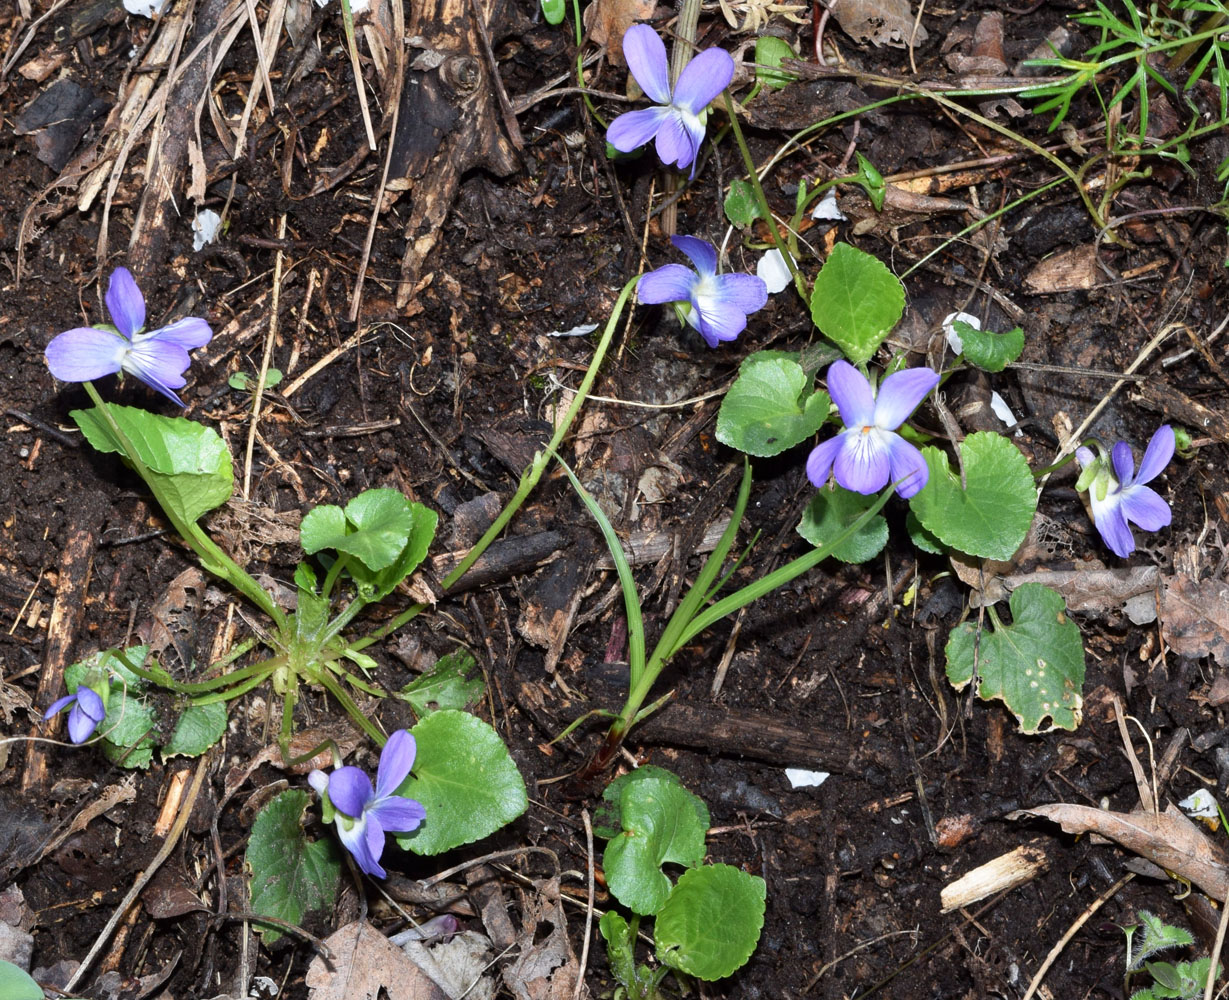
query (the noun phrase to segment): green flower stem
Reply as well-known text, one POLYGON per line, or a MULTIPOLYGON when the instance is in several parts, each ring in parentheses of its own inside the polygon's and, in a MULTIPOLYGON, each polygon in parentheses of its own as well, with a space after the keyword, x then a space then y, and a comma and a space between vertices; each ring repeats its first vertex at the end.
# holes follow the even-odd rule
POLYGON ((780 236, 776 223, 762 186, 758 170, 749 150, 739 124, 732 97, 728 89, 723 93, 731 127, 754 191, 761 218, 767 225, 772 242, 782 255, 784 261, 790 272, 796 288, 804 303, 809 307, 809 294, 805 280, 798 269, 793 255, 780 236))
MULTIPOLYGON (((193 705, 205 705, 217 702, 223 702, 232 700, 242 695, 264 683, 273 671, 273 667, 260 675, 251 677, 245 682, 228 689, 194 697, 191 700, 193 705)), ((271 661, 265 661, 266 665, 271 661)))
MULTIPOLYGON (((280 658, 264 660, 204 681, 194 682, 177 682, 162 670, 151 671, 141 666, 132 665, 125 657, 123 663, 134 673, 150 682, 179 694, 190 695, 197 695, 209 693, 254 676, 266 677, 283 664, 280 658)), ((252 639, 245 642, 241 655, 255 645, 258 640, 252 639)))
POLYGON ((180 518, 159 484, 142 461, 130 441, 119 426, 107 405, 90 381, 84 381, 83 385, 124 452, 124 456, 147 485, 179 535, 193 550, 206 570, 229 582, 281 627, 285 624, 285 617, 267 592, 208 536, 198 524, 180 518))
POLYGON ((323 685, 342 706, 355 722, 368 736, 378 746, 382 748, 387 741, 386 737, 362 711, 357 706, 337 680, 331 673, 326 670, 321 672, 314 679, 323 685))

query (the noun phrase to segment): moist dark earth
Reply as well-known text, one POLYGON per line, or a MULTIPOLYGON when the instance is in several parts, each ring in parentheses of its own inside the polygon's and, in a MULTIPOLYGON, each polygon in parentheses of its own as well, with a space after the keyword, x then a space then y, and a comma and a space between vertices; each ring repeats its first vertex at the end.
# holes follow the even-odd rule
MULTIPOLYGON (((93 172, 135 126, 112 113, 147 71, 131 72, 165 29, 109 5, 71 4, 3 14, 0 356, 5 433, 0 456, 0 709, 10 741, 0 748, 0 916, 32 935, 32 967, 41 983, 63 986, 163 841, 154 828, 169 783, 195 763, 177 757, 127 772, 42 722, 42 709, 62 693, 62 668, 93 651, 149 638, 175 608, 162 659, 173 670, 227 651, 253 615, 222 585, 172 583, 194 564, 134 474, 85 445, 68 415, 89 400, 47 373, 42 350, 58 331, 104 320, 101 296, 114 266, 133 268, 155 322, 204 315, 216 334, 189 369, 185 416, 218 428, 236 456, 237 498, 205 523, 252 572, 289 584, 301 514, 376 486, 394 487, 442 515, 432 557, 467 548, 481 530, 484 495, 505 501, 592 357, 596 336, 554 336, 606 320, 620 288, 636 272, 677 260, 659 214, 667 179, 653 158, 607 160, 602 129, 574 89, 577 48, 569 25, 549 26, 531 4, 489 8, 491 53, 508 105, 483 121, 511 143, 507 163, 463 162, 438 223, 413 216, 449 164, 444 158, 379 196, 391 126, 386 73, 359 44, 379 152, 362 155, 368 143, 337 7, 307 9, 301 42, 284 41, 269 66, 277 110, 270 114, 246 27, 199 89, 232 131, 253 88, 259 93, 238 160, 220 139, 212 116, 167 115, 137 138, 114 182, 93 172), (150 144, 169 142, 179 128, 203 161, 181 169, 170 211, 141 216, 150 144), (286 378, 265 394, 249 474, 243 466, 253 400, 227 379, 259 370, 274 318, 271 362, 286 378), (188 222, 200 205, 226 213, 219 241, 195 251, 188 222), (406 294, 402 264, 425 225, 433 238, 406 294), (29 110, 61 78, 74 85, 50 115, 29 110)), ((709 858, 765 878, 768 908, 758 951, 734 977, 693 987, 704 997, 1022 998, 1052 946, 1104 894, 1031 996, 1122 997, 1123 926, 1147 909, 1196 934, 1190 957, 1211 950, 1220 911, 1158 870, 1122 884, 1132 852, 1007 813, 1056 801, 1131 811, 1141 804, 1117 720, 1129 714, 1134 748, 1164 804, 1204 787, 1223 798, 1229 776, 1225 713, 1227 521, 1226 232, 1216 177, 1229 137, 1213 130, 1190 144, 1189 164, 1107 157, 1101 107, 1083 94, 1059 132, 1047 116, 991 117, 1077 168, 1113 232, 1100 228, 1051 163, 973 119, 923 100, 882 107, 820 130, 764 179, 771 207, 788 219, 799 182, 842 175, 856 149, 900 188, 880 213, 855 186, 840 188, 845 222, 813 224, 801 268, 810 278, 838 239, 880 257, 906 284, 907 312, 882 353, 940 365, 943 317, 963 308, 990 329, 1024 328, 1026 367, 951 381, 945 395, 962 434, 981 427, 991 387, 1021 420, 1015 442, 1036 470, 1108 395, 1090 433, 1142 447, 1163 419, 1191 428, 1194 447, 1153 484, 1174 507, 1171 529, 1143 536, 1130 564, 1207 586, 1206 641, 1173 650, 1160 623, 1133 625, 1116 598, 1094 594, 1073 614, 1087 650, 1083 721, 1077 730, 1022 736, 1004 706, 955 692, 944 676, 944 642, 963 615, 978 616, 950 561, 910 547, 902 505, 889 505, 889 548, 864 566, 827 562, 694 640, 659 681, 676 704, 629 737, 625 761, 667 766, 711 808, 709 858), (1024 844, 1045 862, 1028 882, 945 913, 939 892, 957 877, 1024 844), (832 772, 820 787, 791 789, 786 766, 832 772), (1141 174, 1107 194, 1107 170, 1141 174), (971 235, 966 226, 1035 192, 971 235), (791 739, 757 738, 767 718, 791 739)), ((528 850, 486 870, 516 925, 558 873, 574 961, 583 951, 589 858, 583 819, 600 789, 568 781, 602 739, 597 723, 550 742, 585 710, 618 708, 626 651, 622 606, 599 534, 560 472, 550 472, 509 528, 529 556, 446 598, 373 652, 378 684, 396 691, 438 656, 463 646, 478 658, 489 692, 478 710, 506 741, 530 791, 527 814, 486 841, 433 859, 385 851, 394 884, 410 884, 491 852, 546 847, 559 869, 528 850)), ((635 572, 652 640, 700 562, 695 540, 731 503, 741 457, 715 439, 718 398, 752 350, 805 348, 820 337, 789 290, 772 296, 737 341, 712 351, 661 307, 638 307, 623 325, 564 453, 623 534, 664 542, 635 572)), ((77 990, 83 997, 245 997, 253 975, 270 977, 288 998, 304 998, 312 945, 290 939, 266 949, 245 923, 243 852, 255 809, 302 776, 264 763, 236 790, 229 778, 276 740, 279 700, 265 688, 236 701, 188 827, 150 891, 120 921, 77 990), (171 912, 172 889, 202 904, 171 912)), ((925 7, 925 43, 876 47, 827 24, 828 62, 905 80, 951 78, 949 54, 967 52, 987 10, 968 3, 925 7)), ((759 537, 735 578, 744 583, 808 550, 793 528, 813 492, 802 468, 811 443, 759 461, 739 547, 759 537)), ((893 93, 852 75, 801 81, 755 100, 741 123, 758 164, 801 128, 893 93)), ((1038 508, 1045 537, 1019 572, 1121 567, 1091 528, 1070 465, 1049 480, 1038 508)), ((704 153, 695 181, 677 200, 677 232, 724 240, 723 192, 743 169, 730 139, 704 153)), ((1069 19, 1086 5, 1043 2, 1006 13, 1000 47, 1011 68, 1062 26, 1077 57, 1097 38, 1069 19)), ((320 938, 363 913, 382 931, 401 926, 373 885, 346 881, 337 910, 307 920, 320 938)), ((1189 100, 1215 118, 1215 96, 1197 88, 1180 99, 1151 95, 1156 141, 1176 135, 1189 100)), ((100 382, 105 398, 171 414, 172 405, 133 379, 100 382)), ((319 692, 299 704, 295 725, 347 729, 346 716, 319 692)), ((614 984, 595 925, 583 977, 589 996, 610 996, 614 984)), ((763 26, 814 59, 810 10, 798 22, 774 12, 763 26)), ((701 16, 700 43, 736 50, 747 40, 715 8, 701 16)), ((728 268, 754 271, 766 229, 731 236, 728 268)), ((403 702, 373 699, 364 709, 388 732, 414 721, 403 702)), ((622 94, 627 70, 597 61, 587 71, 591 90, 622 94)), ((415 134, 429 154, 451 127, 445 117, 415 134)), ((942 439, 949 430, 928 405, 914 423, 942 439)), ((462 924, 483 930, 482 908, 459 903, 462 924)), ((386 620, 414 598, 398 592, 375 613, 386 620)), ((427 560, 421 585, 436 588, 446 562, 427 560)), ((595 97, 605 122, 626 105, 595 97)), ((309 832, 330 835, 309 810, 309 832)))

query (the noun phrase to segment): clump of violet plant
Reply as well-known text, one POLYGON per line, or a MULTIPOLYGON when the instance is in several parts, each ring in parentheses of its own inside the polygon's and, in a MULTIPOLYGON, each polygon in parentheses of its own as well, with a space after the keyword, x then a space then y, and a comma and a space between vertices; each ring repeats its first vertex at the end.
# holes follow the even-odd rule
POLYGON ((867 377, 846 361, 832 363, 827 374, 828 389, 846 427, 840 433, 813 449, 806 463, 807 476, 815 487, 825 486, 831 472, 843 488, 862 494, 876 494, 890 482, 897 481, 896 491, 901 498, 910 499, 925 487, 930 472, 920 451, 895 432, 940 381, 939 374, 927 368, 904 369, 888 376, 875 394, 867 377))
POLYGON ((149 332, 144 331, 146 315, 145 300, 131 273, 123 266, 112 273, 105 299, 113 324, 70 329, 56 336, 45 349, 46 362, 53 376, 65 382, 85 382, 122 371, 134 376, 182 407, 183 403, 174 391, 187 384, 183 374, 190 364, 189 350, 204 346, 212 339, 212 330, 204 319, 188 317, 149 332))
POLYGON ((623 52, 630 71, 645 94, 656 103, 656 107, 628 112, 617 117, 608 128, 607 140, 617 151, 630 152, 654 139, 658 154, 663 163, 685 169, 690 166, 694 176, 694 163, 705 135, 707 107, 730 83, 734 70, 733 59, 726 51, 714 48, 700 52, 684 67, 672 92, 669 81, 667 56, 664 44, 654 29, 643 23, 627 29, 623 39, 623 52))
POLYGON ((1151 438, 1137 473, 1130 445, 1123 441, 1115 443, 1108 459, 1104 453, 1096 454, 1088 447, 1077 448, 1076 456, 1083 470, 1076 489, 1087 490, 1094 524, 1108 548, 1121 558, 1129 557, 1135 549, 1135 541, 1130 527, 1132 523, 1145 531, 1157 531, 1171 524, 1172 515, 1169 505, 1152 489, 1145 485, 1163 472, 1175 452, 1175 433, 1170 425, 1161 425, 1151 438))
POLYGON ((747 316, 763 307, 767 301, 767 289, 764 281, 757 276, 740 273, 717 274, 718 255, 712 244, 696 237, 674 236, 671 243, 690 258, 695 267, 694 271, 681 264, 669 264, 642 275, 637 290, 639 300, 646 304, 678 303, 680 317, 697 330, 711 348, 716 348, 720 342, 735 340, 747 324, 747 316))

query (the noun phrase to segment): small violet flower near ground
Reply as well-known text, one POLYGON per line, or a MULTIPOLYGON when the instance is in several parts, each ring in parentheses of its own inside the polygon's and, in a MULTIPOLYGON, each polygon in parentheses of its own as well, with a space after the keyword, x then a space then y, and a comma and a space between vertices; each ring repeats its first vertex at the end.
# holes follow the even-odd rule
POLYGON ((365 771, 355 766, 339 767, 327 776, 320 770, 313 770, 308 777, 309 783, 322 797, 326 796, 336 813, 338 835, 362 871, 373 877, 386 878, 386 873, 379 863, 384 846, 386 832, 405 833, 415 831, 425 818, 426 811, 420 802, 393 794, 410 773, 416 754, 415 738, 405 730, 398 730, 390 736, 380 756, 375 789, 365 771))
POLYGON ((816 487, 823 487, 832 471, 841 487, 862 494, 876 493, 890 482, 897 481, 897 494, 906 500, 918 493, 928 482, 928 467, 919 450, 895 432, 940 381, 939 374, 927 368, 901 370, 885 378, 876 396, 867 378, 852 365, 844 360, 833 363, 827 374, 828 390, 841 415, 846 429, 814 448, 806 463, 807 476, 816 487))
POLYGON ((659 106, 621 114, 611 124, 607 133, 607 141, 620 152, 630 152, 656 138, 657 153, 664 164, 676 164, 680 171, 690 166, 694 175, 694 163, 705 134, 706 107, 730 84, 734 70, 734 61, 726 51, 714 48, 699 53, 683 68, 672 93, 669 82, 667 56, 664 44, 654 29, 643 23, 627 29, 623 39, 623 52, 630 70, 643 92, 659 106))
POLYGON ((1145 485, 1162 473, 1175 452, 1175 433, 1169 425, 1163 425, 1153 434, 1136 474, 1131 447, 1122 440, 1114 445, 1108 463, 1104 455, 1097 456, 1087 447, 1077 448, 1076 457, 1084 471, 1079 485, 1087 485, 1094 524, 1108 548, 1121 557, 1128 557, 1136 548, 1131 523, 1146 531, 1156 531, 1171 524, 1172 515, 1168 504, 1152 489, 1145 485))
POLYGON ((671 243, 690 258, 695 266, 694 271, 680 264, 669 264, 641 276, 637 289, 639 300, 644 304, 687 303, 686 321, 698 330, 710 347, 716 348, 720 342, 734 340, 747 325, 747 315, 763 307, 767 301, 767 287, 760 277, 741 273, 717 274, 717 252, 711 244, 696 237, 674 236, 671 243))
POLYGON ((68 734, 72 743, 80 744, 88 740, 105 717, 106 711, 102 697, 93 689, 82 684, 75 693, 67 695, 57 700, 47 709, 44 718, 48 719, 72 705, 68 720, 68 734))
POLYGON ((182 407, 183 403, 173 390, 186 385, 183 373, 190 364, 188 350, 205 346, 213 333, 204 319, 188 317, 153 331, 143 332, 146 317, 145 300, 130 272, 121 266, 113 272, 105 299, 114 326, 74 328, 58 335, 48 345, 45 352, 46 361, 53 376, 68 383, 88 381, 122 371, 135 376, 182 407))

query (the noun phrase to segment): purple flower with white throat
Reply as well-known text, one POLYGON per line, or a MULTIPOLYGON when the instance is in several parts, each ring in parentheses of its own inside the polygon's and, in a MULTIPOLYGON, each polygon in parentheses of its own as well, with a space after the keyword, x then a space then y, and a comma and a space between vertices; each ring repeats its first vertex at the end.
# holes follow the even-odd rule
POLYGON ((611 124, 607 133, 607 141, 620 152, 630 152, 656 138, 657 153, 664 164, 676 164, 680 170, 691 166, 694 175, 694 161, 705 136, 707 107, 730 83, 734 70, 734 61, 726 51, 714 48, 699 53, 683 68, 672 93, 669 81, 667 57, 664 44, 654 29, 643 23, 627 29, 623 39, 623 52, 630 70, 643 92, 659 106, 621 114, 611 124))
POLYGON ((1087 447, 1078 448, 1075 456, 1084 470, 1077 485, 1079 489, 1087 488, 1094 524, 1106 545, 1120 557, 1130 557, 1136 546, 1130 526, 1132 522, 1144 531, 1156 531, 1171 524, 1172 515, 1168 504, 1152 489, 1145 485, 1163 472, 1175 452, 1175 433, 1169 425, 1161 425, 1151 438, 1137 472, 1130 446, 1124 440, 1115 443, 1108 461, 1104 454, 1097 455, 1087 447))
POLYGON ((313 770, 308 777, 309 783, 322 797, 326 797, 335 813, 338 835, 363 872, 376 878, 386 878, 386 873, 379 863, 384 846, 386 832, 407 833, 417 829, 426 816, 426 810, 419 802, 394 794, 410 773, 416 754, 415 738, 405 730, 398 730, 390 736, 380 756, 375 789, 365 771, 355 766, 339 767, 327 776, 321 770, 313 770))
POLYGON ((763 307, 768 302, 765 281, 756 276, 741 273, 717 274, 717 252, 711 244, 696 237, 674 236, 671 242, 693 261, 695 271, 680 264, 669 264, 641 276, 638 286, 638 299, 645 304, 680 303, 686 309, 685 320, 701 334, 710 347, 716 348, 720 342, 734 340, 747 325, 747 315, 763 307))
POLYGON ((823 487, 832 471, 841 487, 862 494, 876 493, 890 482, 897 482, 897 494, 905 500, 921 491, 928 481, 928 466, 920 451, 895 432, 940 381, 939 374, 927 368, 904 369, 888 376, 875 394, 868 379, 851 364, 842 360, 834 363, 827 372, 828 390, 841 415, 846 429, 813 449, 806 463, 807 476, 816 487, 823 487))
POLYGON ((44 718, 48 719, 72 705, 68 720, 68 735, 73 744, 82 744, 91 737, 97 727, 105 719, 106 709, 102 697, 92 688, 82 684, 75 693, 69 694, 57 700, 47 709, 44 718))
POLYGON ((207 345, 213 333, 204 319, 188 317, 149 332, 144 331, 146 313, 144 297, 128 269, 120 267, 113 272, 105 298, 106 304, 114 325, 75 328, 59 334, 46 347, 45 358, 52 375, 65 382, 84 382, 123 371, 136 377, 182 407, 183 403, 173 390, 187 384, 183 374, 190 364, 189 350, 207 345))

